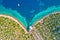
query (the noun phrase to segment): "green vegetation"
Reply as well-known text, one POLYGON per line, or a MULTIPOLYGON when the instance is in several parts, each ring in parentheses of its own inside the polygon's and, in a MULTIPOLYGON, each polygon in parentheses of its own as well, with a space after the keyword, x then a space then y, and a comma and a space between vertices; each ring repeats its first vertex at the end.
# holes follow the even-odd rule
POLYGON ((36 28, 38 33, 41 35, 44 40, 60 40, 60 13, 55 13, 57 14, 51 14, 43 19, 43 23, 38 22, 35 26, 35 28, 36 28))
POLYGON ((12 20, 8 18, 2 17, 0 17, 0 40, 34 40, 33 36, 31 34, 25 33, 25 31, 21 28, 19 24, 12 20))

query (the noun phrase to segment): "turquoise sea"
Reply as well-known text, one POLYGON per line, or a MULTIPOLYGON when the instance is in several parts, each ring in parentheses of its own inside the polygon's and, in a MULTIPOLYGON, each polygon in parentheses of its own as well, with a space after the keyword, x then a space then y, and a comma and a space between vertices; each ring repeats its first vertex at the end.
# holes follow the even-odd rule
POLYGON ((58 0, 53 0, 55 1, 51 0, 6 0, 8 1, 4 0, 0 0, 0 14, 3 14, 11 16, 18 20, 28 31, 29 29, 29 27, 33 25, 34 24, 36 24, 34 23, 41 19, 45 16, 53 12, 59 12, 60 10, 60 1, 58 0))

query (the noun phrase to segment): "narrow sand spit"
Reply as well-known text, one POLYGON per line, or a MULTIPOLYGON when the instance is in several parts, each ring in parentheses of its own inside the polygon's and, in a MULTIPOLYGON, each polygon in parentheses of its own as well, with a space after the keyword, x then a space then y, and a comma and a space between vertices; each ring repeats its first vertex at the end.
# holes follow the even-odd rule
POLYGON ((18 20, 10 16, 6 15, 0 14, 0 17, 5 17, 10 19, 16 22, 20 25, 20 28, 21 26, 23 30, 27 33, 28 33, 28 32, 23 25, 19 22, 18 21, 18 20))

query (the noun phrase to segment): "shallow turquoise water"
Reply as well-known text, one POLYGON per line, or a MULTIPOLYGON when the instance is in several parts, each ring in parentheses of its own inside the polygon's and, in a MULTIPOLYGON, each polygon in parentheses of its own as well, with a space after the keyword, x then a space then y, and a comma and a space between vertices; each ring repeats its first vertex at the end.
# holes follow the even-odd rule
POLYGON ((53 6, 51 7, 50 7, 45 10, 41 12, 37 13, 37 15, 35 15, 35 16, 30 23, 32 25, 37 21, 41 19, 45 16, 52 13, 53 12, 60 12, 60 6, 53 6))
POLYGON ((0 10, 0 15, 1 13, 4 14, 12 16, 17 19, 17 20, 23 24, 26 29, 30 29, 28 28, 35 23, 37 21, 47 15, 51 13, 49 12, 51 12, 55 11, 60 10, 58 7, 58 5, 60 5, 60 0, 53 0, 55 1, 51 0, 6 0, 8 1, 4 0, 0 0, 0 4, 4 6, 2 7, 1 5, 0 10), (19 3, 19 7, 18 5, 19 3), (56 5, 57 7, 55 7, 56 5), (48 9, 47 10, 47 8, 48 8, 48 9))
MULTIPOLYGON (((1 5, 0 6, 0 14, 4 14, 9 15, 15 18, 23 25, 24 25, 24 27, 28 30, 28 25, 26 20, 25 17, 21 16, 16 10, 8 9, 7 9, 1 5)), ((31 24, 29 26, 31 26, 36 22, 41 19, 45 16, 52 13, 53 12, 59 12, 60 10, 60 6, 54 6, 50 7, 45 10, 41 12, 37 13, 37 15, 35 15, 35 16, 29 24, 31 24)))
POLYGON ((27 28, 27 23, 24 17, 23 17, 15 10, 7 9, 1 5, 0 6, 0 14, 8 15, 13 17, 19 21, 19 23, 20 21, 22 25, 26 27, 24 28, 27 28))

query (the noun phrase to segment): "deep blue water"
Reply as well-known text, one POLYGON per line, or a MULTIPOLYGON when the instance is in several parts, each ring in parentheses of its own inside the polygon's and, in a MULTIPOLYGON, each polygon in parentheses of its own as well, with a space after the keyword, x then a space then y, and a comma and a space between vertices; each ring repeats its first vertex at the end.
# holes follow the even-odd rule
POLYGON ((53 6, 57 6, 60 5, 60 0, 0 0, 0 4, 2 4, 5 8, 9 9, 7 8, 12 8, 10 9, 18 11, 24 18, 25 16, 28 26, 30 26, 30 24, 29 24, 32 20, 34 16, 40 12, 45 10, 49 7, 53 6), (20 5, 21 6, 18 6, 18 2, 20 5))

